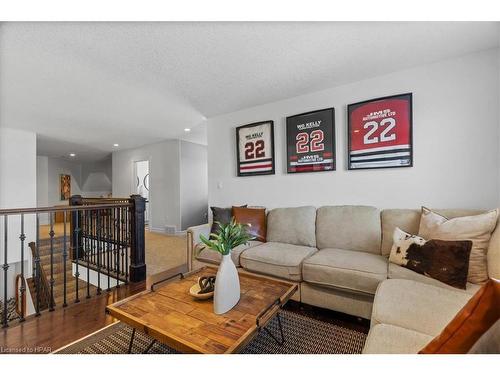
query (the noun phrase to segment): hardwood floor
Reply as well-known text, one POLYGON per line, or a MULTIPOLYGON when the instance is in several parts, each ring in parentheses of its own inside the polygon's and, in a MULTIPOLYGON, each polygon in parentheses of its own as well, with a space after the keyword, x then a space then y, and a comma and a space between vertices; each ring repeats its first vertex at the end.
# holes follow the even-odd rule
POLYGON ((115 302, 146 289, 152 283, 178 273, 187 271, 187 266, 183 265, 150 277, 144 282, 125 285, 108 293, 104 291, 101 295, 87 299, 83 298, 79 304, 72 304, 65 308, 60 307, 52 312, 44 311, 40 317, 31 316, 23 323, 12 323, 11 327, 4 329, 0 329, 0 354, 13 353, 25 353, 38 354, 49 353, 90 334, 116 321, 115 319, 105 313, 105 307, 109 304, 115 302))

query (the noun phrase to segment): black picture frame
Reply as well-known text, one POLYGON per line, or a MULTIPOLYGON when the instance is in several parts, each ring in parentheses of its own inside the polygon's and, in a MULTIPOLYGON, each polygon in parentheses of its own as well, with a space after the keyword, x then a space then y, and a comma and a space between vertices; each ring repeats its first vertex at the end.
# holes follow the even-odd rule
MULTIPOLYGON (((414 153, 413 148, 413 93, 400 94, 380 97, 350 104, 347 107, 347 131, 348 135, 347 158, 347 170, 354 170, 381 169, 394 168, 402 168, 413 167, 414 163, 413 157, 414 153), (354 137, 353 132, 361 129, 353 129, 354 126, 359 127, 359 120, 353 127, 353 112, 368 105, 378 103, 381 108, 389 104, 388 101, 401 100, 406 101, 406 114, 398 115, 407 117, 407 124, 403 125, 407 128, 407 135, 403 136, 403 144, 395 144, 391 140, 387 146, 374 147, 370 146, 363 149, 359 149, 353 150, 353 141, 354 137), (364 162, 359 158, 365 158, 364 162)), ((393 135, 397 136, 397 133, 392 133, 388 137, 393 135)), ((380 111, 390 110, 390 108, 386 108, 380 111)), ((393 128, 398 125, 397 120, 393 128)), ((405 129, 402 128, 403 135, 405 129)), ((365 133, 363 137, 369 135, 365 133)), ((356 139, 357 144, 360 139, 356 139)), ((356 138, 360 138, 357 134, 356 138)), ((380 141, 376 143, 384 143, 380 141)), ((381 138, 373 137, 379 139, 381 138)))
POLYGON ((240 126, 236 128, 236 143, 237 165, 237 176, 242 177, 264 175, 271 175, 275 174, 275 156, 274 133, 274 121, 270 120, 262 121, 240 126), (269 125, 269 155, 266 154, 264 158, 256 158, 256 161, 247 160, 241 153, 241 141, 240 133, 246 130, 257 129, 265 125, 269 125), (245 168, 253 168, 257 169, 257 162, 266 164, 265 170, 260 169, 260 170, 253 171, 249 169, 246 171, 242 171, 242 167, 245 168))
POLYGON ((310 111, 286 117, 287 163, 287 173, 301 173, 328 172, 336 170, 336 140, 335 111, 334 107, 330 107, 322 109, 310 111), (301 163, 299 159, 298 144, 297 136, 303 133, 307 133, 309 147, 310 145, 312 131, 321 130, 323 135, 322 142, 324 146, 323 150, 311 151, 310 147, 305 151, 301 152, 299 156, 314 158, 318 161, 308 163, 304 161, 301 163), (320 125, 311 128, 297 129, 301 125, 306 125, 319 120, 321 119, 320 125))

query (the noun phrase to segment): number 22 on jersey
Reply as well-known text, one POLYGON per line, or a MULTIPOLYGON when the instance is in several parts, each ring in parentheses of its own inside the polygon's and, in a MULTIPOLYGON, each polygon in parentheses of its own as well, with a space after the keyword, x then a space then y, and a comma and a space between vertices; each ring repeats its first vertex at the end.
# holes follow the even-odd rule
POLYGON ((396 139, 396 133, 392 131, 396 127, 396 122, 394 118, 389 118, 384 119, 379 122, 375 121, 370 121, 365 123, 363 127, 365 130, 369 130, 365 134, 363 138, 363 144, 372 144, 384 142, 395 141, 396 139), (380 129, 382 129, 379 136, 374 135, 380 129))

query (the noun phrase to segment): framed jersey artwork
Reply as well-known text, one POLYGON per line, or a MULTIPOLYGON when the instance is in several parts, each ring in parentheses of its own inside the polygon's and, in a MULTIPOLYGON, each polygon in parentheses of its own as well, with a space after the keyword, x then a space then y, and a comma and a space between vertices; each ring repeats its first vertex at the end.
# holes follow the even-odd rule
POLYGON ((287 117, 286 122, 287 144, 287 173, 297 173, 327 171, 332 171, 336 169, 335 132, 335 118, 334 107, 320 110, 309 112, 287 117))
POLYGON ((267 175, 275 173, 274 144, 274 126, 273 121, 264 121, 241 126, 236 128, 237 156, 237 176, 267 175))
POLYGON ((412 93, 404 94, 379 98, 348 105, 348 170, 383 168, 410 167, 413 165, 412 118, 412 93))

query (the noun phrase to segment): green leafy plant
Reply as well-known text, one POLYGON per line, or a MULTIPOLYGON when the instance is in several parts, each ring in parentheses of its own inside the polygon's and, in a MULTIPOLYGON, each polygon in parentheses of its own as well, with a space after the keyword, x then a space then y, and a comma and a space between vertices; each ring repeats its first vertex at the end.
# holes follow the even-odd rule
MULTIPOLYGON (((232 218, 230 222, 226 224, 223 224, 216 222, 219 226, 217 233, 211 233, 208 239, 202 235, 200 235, 200 239, 203 243, 207 247, 218 252, 222 255, 228 255, 232 249, 242 244, 246 244, 249 241, 255 239, 252 235, 248 233, 248 228, 251 225, 238 223, 232 218)), ((203 251, 205 247, 199 250, 199 252, 203 251)))

